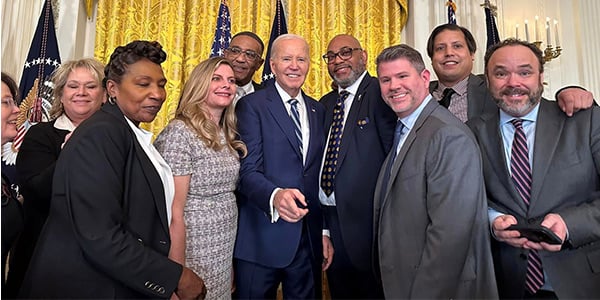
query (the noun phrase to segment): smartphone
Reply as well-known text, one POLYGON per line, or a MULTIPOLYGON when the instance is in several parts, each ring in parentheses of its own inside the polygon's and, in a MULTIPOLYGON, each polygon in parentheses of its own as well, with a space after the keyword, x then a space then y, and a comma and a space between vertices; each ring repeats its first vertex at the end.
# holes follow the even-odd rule
POLYGON ((522 237, 524 237, 531 241, 536 242, 544 242, 549 244, 556 245, 562 244, 562 240, 553 232, 548 228, 541 225, 533 224, 535 225, 526 224, 528 225, 516 224, 508 227, 507 230, 518 230, 522 237))

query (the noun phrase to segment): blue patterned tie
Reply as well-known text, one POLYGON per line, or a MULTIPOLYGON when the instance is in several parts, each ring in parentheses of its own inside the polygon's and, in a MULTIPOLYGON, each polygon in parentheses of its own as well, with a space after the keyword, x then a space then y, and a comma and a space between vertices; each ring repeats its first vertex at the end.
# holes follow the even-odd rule
POLYGON ((343 131, 344 121, 344 101, 349 97, 349 92, 345 91, 341 91, 333 111, 333 120, 330 131, 327 149, 325 155, 325 159, 322 171, 321 180, 321 187, 326 195, 329 196, 333 192, 335 181, 334 182, 337 166, 337 162, 340 144, 343 131))
MULTIPOLYGON (((525 203, 529 207, 531 193, 532 175, 529 160, 529 153, 527 145, 527 140, 523 128, 521 119, 512 119, 511 122, 515 128, 515 132, 511 150, 511 157, 510 162, 511 176, 518 192, 525 203)), ((537 251, 531 248, 528 255, 528 263, 526 277, 526 289, 533 295, 544 285, 544 278, 541 260, 537 251)))
POLYGON ((385 170, 384 177, 382 183, 381 195, 380 195, 382 203, 383 202, 386 192, 389 183, 391 170, 396 158, 397 154, 397 149, 403 133, 405 127, 403 123, 399 120, 398 120, 395 128, 393 144, 389 155, 392 155, 388 162, 389 163, 385 166, 385 170))
POLYGON ((294 125, 295 133, 299 143, 300 152, 302 153, 303 146, 302 137, 302 133, 300 119, 298 108, 298 103, 299 103, 297 99, 291 99, 287 101, 291 106, 291 116, 290 116, 295 126, 294 125))

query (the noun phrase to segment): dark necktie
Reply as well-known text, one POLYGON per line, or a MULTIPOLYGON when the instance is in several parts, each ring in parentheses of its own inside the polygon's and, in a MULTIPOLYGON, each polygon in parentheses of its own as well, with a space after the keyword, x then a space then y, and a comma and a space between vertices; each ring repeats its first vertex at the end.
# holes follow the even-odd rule
POLYGON ((394 136, 393 145, 390 151, 391 156, 386 166, 385 167, 385 171, 382 183, 381 195, 380 196, 381 202, 383 202, 386 192, 389 183, 391 170, 397 155, 397 149, 405 127, 402 122, 398 119, 395 129, 394 136))
POLYGON ((439 104, 447 108, 449 107, 451 100, 452 95, 456 92, 451 88, 447 88, 443 90, 442 98, 439 102, 439 104))
MULTIPOLYGON (((515 128, 515 132, 511 150, 510 167, 513 181, 518 192, 528 208, 531 194, 532 175, 529 160, 527 141, 523 128, 521 119, 512 119, 511 122, 515 128)), ((536 293, 544 283, 544 278, 541 260, 536 249, 529 250, 527 271, 526 276, 526 289, 532 294, 536 293)))
POLYGON ((321 178, 321 187, 326 195, 329 196, 333 192, 335 181, 334 182, 337 166, 337 162, 340 144, 343 131, 344 121, 344 101, 349 97, 349 92, 345 91, 341 91, 333 111, 333 121, 330 129, 329 140, 326 152, 321 178))
POLYGON ((288 102, 291 106, 291 114, 290 116, 294 124, 295 134, 297 138, 299 143, 300 153, 302 153, 303 146, 302 137, 302 133, 300 119, 298 108, 298 103, 299 103, 297 99, 292 99, 288 100, 288 102))

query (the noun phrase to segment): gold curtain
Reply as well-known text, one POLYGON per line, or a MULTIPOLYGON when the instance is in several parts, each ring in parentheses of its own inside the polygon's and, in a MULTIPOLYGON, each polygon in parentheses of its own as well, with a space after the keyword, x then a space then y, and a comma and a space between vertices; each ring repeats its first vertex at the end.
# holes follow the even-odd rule
MULTIPOLYGON (((188 75, 198 63, 209 57, 213 39, 220 0, 99 0, 95 47, 95 57, 104 63, 108 62, 110 54, 116 47, 137 39, 157 40, 162 44, 167 54, 167 60, 163 66, 168 81, 167 90, 168 98, 154 122, 141 125, 155 134, 159 133, 172 117, 177 106, 181 88, 188 75)), ((328 41, 338 33, 348 33, 358 37, 369 56, 368 70, 375 75, 374 60, 377 54, 387 46, 400 43, 400 33, 408 18, 408 0, 329 0, 325 1, 311 0, 289 0, 284 2, 287 20, 288 32, 298 34, 306 38, 311 48, 311 67, 304 88, 306 93, 317 99, 329 91, 331 81, 321 56, 326 50, 328 41)), ((240 31, 252 31, 259 35, 267 46, 274 15, 276 0, 229 0, 228 4, 231 16, 232 35, 240 31)), ((255 81, 260 82, 261 68, 255 76, 255 81)))

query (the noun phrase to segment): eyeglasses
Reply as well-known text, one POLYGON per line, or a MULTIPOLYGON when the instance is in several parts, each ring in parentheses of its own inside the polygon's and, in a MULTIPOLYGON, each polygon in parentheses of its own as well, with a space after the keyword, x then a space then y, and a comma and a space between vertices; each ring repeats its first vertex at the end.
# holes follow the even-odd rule
POLYGON ((349 59, 352 57, 353 51, 361 50, 362 52, 362 48, 353 48, 345 47, 341 49, 340 50, 340 51, 336 53, 332 52, 331 51, 323 55, 322 57, 327 64, 331 63, 335 60, 336 56, 339 56, 344 61, 349 59))
POLYGON ((14 107, 18 107, 18 104, 15 99, 11 98, 5 98, 1 100, 2 106, 4 106, 10 108, 14 107))
POLYGON ((249 61, 253 62, 259 59, 260 59, 260 55, 255 52, 251 50, 242 50, 241 48, 237 47, 231 47, 225 50, 225 51, 230 53, 235 57, 236 57, 243 53, 245 58, 249 61))

